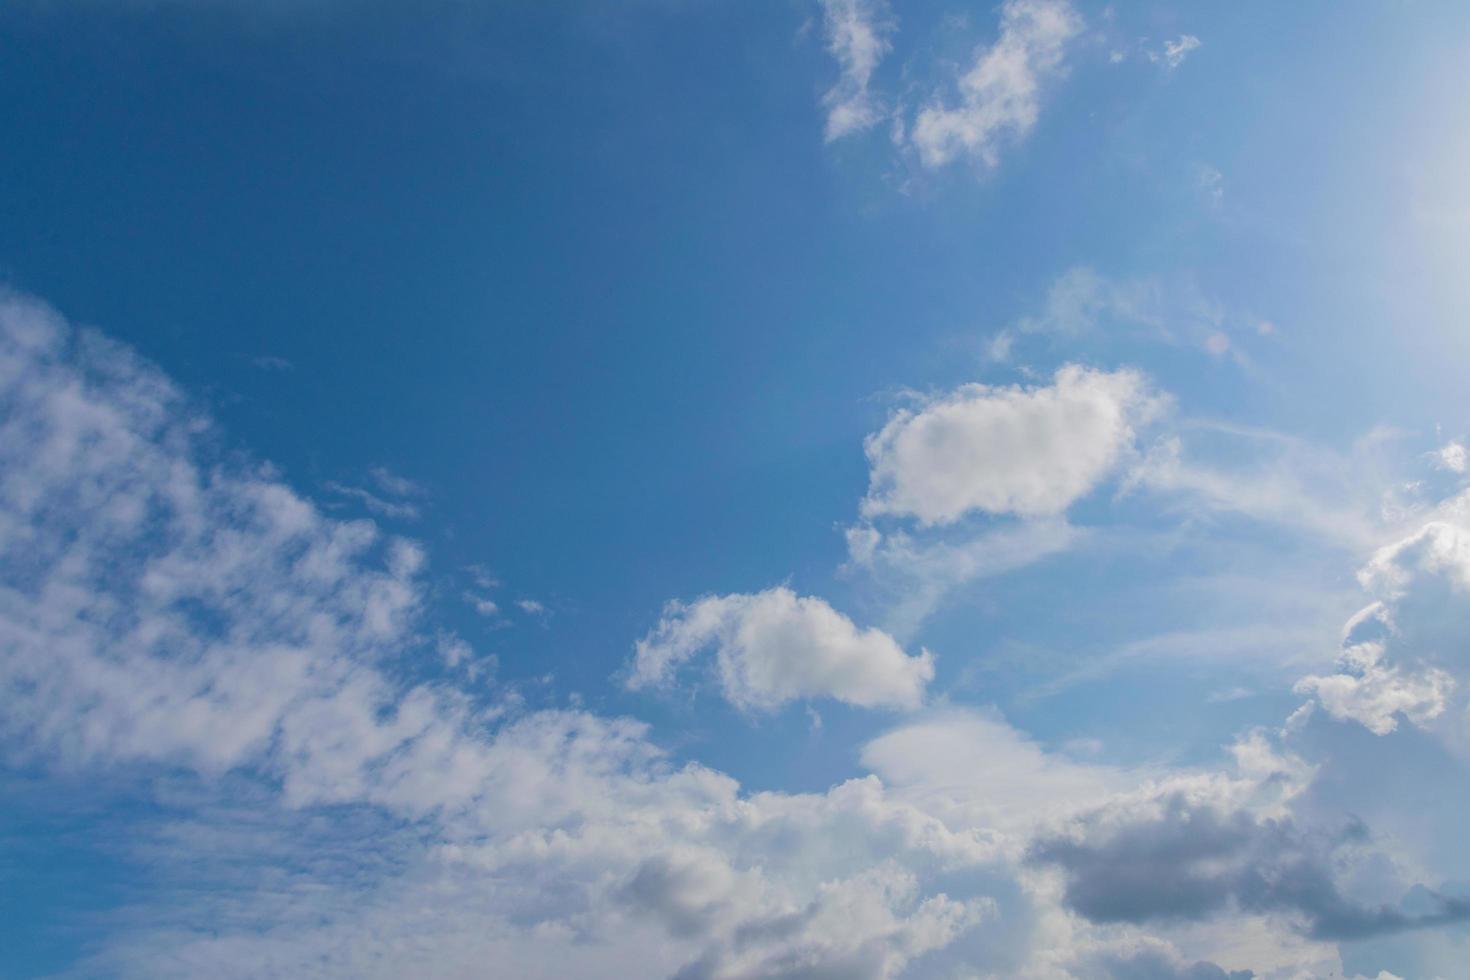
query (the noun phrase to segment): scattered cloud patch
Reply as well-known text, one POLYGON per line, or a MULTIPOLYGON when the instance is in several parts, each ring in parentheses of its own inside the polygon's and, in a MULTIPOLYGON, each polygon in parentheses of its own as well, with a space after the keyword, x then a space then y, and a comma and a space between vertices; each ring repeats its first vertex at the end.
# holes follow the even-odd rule
POLYGON ((1160 49, 1147 51, 1147 57, 1151 62, 1162 65, 1166 70, 1172 72, 1181 66, 1190 53, 1201 47, 1202 43, 1198 37, 1188 34, 1182 34, 1176 39, 1164 41, 1160 49))
POLYGON ((1470 662, 1462 640, 1470 626, 1470 497, 1463 493, 1442 505, 1435 517, 1404 538, 1380 549, 1359 573, 1359 582, 1376 599, 1347 622, 1336 674, 1306 676, 1297 685, 1298 692, 1311 695, 1331 717, 1358 722, 1377 735, 1396 731, 1400 717, 1424 729, 1443 721, 1447 738, 1465 739, 1449 709, 1470 677, 1470 662))
POLYGON ((397 475, 382 466, 374 466, 367 473, 377 492, 335 481, 324 482, 324 488, 336 496, 356 501, 370 513, 389 520, 412 521, 420 518, 420 508, 414 499, 426 496, 426 492, 422 485, 397 475))
POLYGON ((490 598, 471 591, 465 591, 462 595, 463 600, 478 614, 484 617, 492 619, 498 619, 500 615, 500 609, 498 604, 490 598))
POLYGON ((412 502, 388 500, 368 490, 334 481, 327 481, 323 485, 326 490, 337 496, 355 501, 372 514, 389 520, 408 521, 418 520, 420 513, 419 507, 412 502))
MULTIPOLYGON (((572 711, 523 712, 511 702, 480 706, 449 680, 426 686, 396 682, 387 668, 412 651, 428 651, 459 679, 491 666, 455 635, 423 629, 423 551, 364 522, 330 519, 263 468, 215 452, 208 425, 165 377, 121 345, 70 328, 42 305, 7 295, 0 313, 0 683, 9 704, 0 725, 8 756, 60 768, 175 780, 170 836, 146 860, 164 886, 137 899, 138 926, 103 939, 87 964, 94 973, 125 976, 406 975, 423 971, 425 942, 432 942, 434 972, 473 971, 492 961, 519 975, 778 975, 784 972, 891 977, 985 921, 996 905, 987 895, 948 896, 942 873, 989 862, 992 852, 860 778, 822 794, 742 796, 734 780, 697 765, 672 766, 638 723, 572 711)), ((747 701, 765 702, 815 692, 863 703, 916 704, 933 669, 928 656, 908 657, 881 633, 859 630, 823 603, 776 591, 724 600, 720 642, 747 701)), ((671 622, 655 638, 691 640, 690 625, 671 622)))
POLYGON ((897 27, 886 0, 821 0, 823 9, 823 31, 828 51, 838 63, 840 72, 838 81, 824 96, 822 101, 827 113, 824 136, 828 143, 867 129, 884 118, 885 110, 870 88, 872 76, 881 61, 891 48, 889 37, 897 27))
MULTIPOLYGON (((373 800, 415 811, 413 785, 443 773, 474 714, 464 701, 427 687, 399 691, 369 665, 389 661, 429 644, 414 628, 424 597, 418 578, 425 554, 410 540, 384 536, 368 521, 334 521, 280 482, 269 467, 212 459, 208 425, 170 381, 127 349, 94 333, 73 331, 47 308, 22 297, 0 297, 0 461, 0 542, 9 558, 0 565, 0 684, 13 700, 0 731, 29 752, 73 766, 163 763, 211 775, 248 767, 279 779, 285 798, 297 804, 344 799, 373 800)), ((431 806, 480 791, 475 782, 450 779, 431 806)))
POLYGON ((923 166, 936 169, 963 157, 994 168, 1004 141, 1022 138, 1037 124, 1044 84, 1060 72, 1067 44, 1081 31, 1082 20, 1067 0, 1008 0, 1002 7, 999 37, 992 46, 978 48, 972 66, 957 80, 955 97, 928 101, 918 112, 909 136, 923 166))
POLYGON ((369 476, 382 492, 392 497, 401 498, 409 498, 425 496, 427 492, 423 485, 417 482, 401 476, 382 466, 374 466, 369 471, 369 476))
POLYGON ((1470 457, 1465 446, 1457 441, 1450 441, 1436 451, 1433 455, 1435 465, 1442 470, 1457 474, 1464 474, 1470 464, 1470 457))

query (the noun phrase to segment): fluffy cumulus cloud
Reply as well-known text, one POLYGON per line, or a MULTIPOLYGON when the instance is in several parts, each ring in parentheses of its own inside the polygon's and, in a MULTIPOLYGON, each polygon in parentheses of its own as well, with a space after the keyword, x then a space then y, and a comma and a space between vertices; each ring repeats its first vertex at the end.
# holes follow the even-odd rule
POLYGON ((1007 0, 1002 9, 999 38, 991 46, 978 48, 972 66, 957 80, 957 97, 938 98, 919 109, 910 136, 924 166, 939 167, 961 158, 974 159, 988 166, 995 166, 1003 140, 1024 136, 1034 126, 1039 116, 1043 84, 1060 71, 1067 44, 1081 31, 1082 20, 1067 0, 1007 0))
POLYGON ((860 628, 821 599, 799 596, 784 586, 757 593, 706 597, 691 603, 671 602, 657 627, 637 643, 628 683, 633 689, 667 684, 680 666, 702 651, 713 651, 721 689, 729 702, 744 709, 771 709, 795 699, 826 697, 865 707, 916 708, 922 701, 925 688, 933 676, 933 659, 928 650, 909 656, 890 635, 873 628, 860 628))
POLYGON ((894 20, 885 0, 822 0, 824 37, 828 51, 839 65, 840 75, 835 85, 825 93, 822 101, 827 113, 824 138, 829 142, 869 128, 882 118, 883 110, 878 99, 870 89, 872 76, 891 45, 889 38, 895 27, 894 20))
POLYGON ((1394 732, 1402 718, 1420 727, 1434 728, 1463 746, 1463 711, 1450 711, 1462 695, 1470 670, 1463 639, 1470 627, 1470 496, 1461 494, 1442 505, 1431 519, 1402 539, 1379 549, 1359 573, 1359 581, 1374 600, 1347 623, 1336 673, 1304 677, 1296 687, 1334 718, 1358 722, 1378 735, 1394 732))
POLYGON ((924 525, 949 524, 973 512, 1033 517, 1058 514, 1095 487, 1133 445, 1137 428, 1156 414, 1161 403, 1141 374, 1127 369, 1108 373, 1071 364, 1058 370, 1051 385, 1030 387, 971 384, 897 413, 865 445, 871 469, 869 493, 862 506, 863 516, 899 515, 913 517, 924 525))

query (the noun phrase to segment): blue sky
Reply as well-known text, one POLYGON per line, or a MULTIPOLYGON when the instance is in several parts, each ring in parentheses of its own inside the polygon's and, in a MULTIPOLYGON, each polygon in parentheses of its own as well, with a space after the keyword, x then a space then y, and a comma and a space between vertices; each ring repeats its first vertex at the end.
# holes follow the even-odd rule
POLYGON ((0 9, 0 812, 0 943, 7 977, 490 976, 1205 978, 1452 978, 1470 955, 1470 856, 1462 830, 1470 771, 1470 388, 1470 101, 1470 11, 1458 3, 1092 4, 1080 0, 528 3, 348 0, 19 0, 0 9))

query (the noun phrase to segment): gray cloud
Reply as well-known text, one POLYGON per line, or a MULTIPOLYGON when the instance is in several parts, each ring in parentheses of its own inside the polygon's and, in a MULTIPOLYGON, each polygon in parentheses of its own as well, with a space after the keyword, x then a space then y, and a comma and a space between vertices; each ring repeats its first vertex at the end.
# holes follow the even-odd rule
POLYGON ((1243 810, 1231 812, 1176 794, 1164 800, 1160 813, 1116 824, 1105 822, 1106 814, 1097 814, 1082 823, 1082 834, 1041 839, 1030 849, 1033 862, 1060 867, 1066 875, 1065 904, 1085 917, 1099 923, 1202 919, 1234 908, 1249 914, 1283 914, 1305 935, 1319 940, 1350 940, 1470 919, 1470 900, 1434 895, 1435 907, 1412 914, 1387 906, 1362 906, 1340 893, 1332 868, 1338 849, 1367 837, 1361 823, 1332 834, 1309 834, 1287 819, 1260 819, 1243 810))
POLYGON ((1128 953, 1109 953, 1097 957, 1083 969, 1080 975, 1084 980, 1253 980, 1255 973, 1250 970, 1228 971, 1214 963, 1202 961, 1187 962, 1156 948, 1128 953))

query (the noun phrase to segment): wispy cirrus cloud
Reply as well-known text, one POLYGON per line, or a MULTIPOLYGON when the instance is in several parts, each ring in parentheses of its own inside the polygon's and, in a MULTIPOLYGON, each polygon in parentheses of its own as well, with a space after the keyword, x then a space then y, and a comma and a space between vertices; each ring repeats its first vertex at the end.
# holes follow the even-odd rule
POLYGON ((881 120, 886 112, 881 100, 871 89, 872 77, 883 58, 891 49, 890 35, 896 30, 896 21, 886 0, 823 0, 823 31, 828 51, 839 65, 839 79, 824 95, 822 101, 827 113, 824 135, 829 142, 866 130, 881 120))
POLYGON ((1023 138, 1034 126, 1039 116, 1044 85, 1061 71, 1067 45, 1081 32, 1082 19, 1067 0, 1008 0, 1002 7, 999 35, 994 44, 977 48, 972 65, 955 81, 955 94, 933 98, 918 110, 909 136, 924 166, 936 169, 963 157, 993 168, 998 162, 1000 149, 1006 140, 1023 138))
POLYGON ((823 137, 830 142, 868 130, 883 120, 892 120, 894 144, 913 151, 922 166, 933 170, 964 159, 994 168, 1006 143, 1022 140, 1037 123, 1047 85, 1062 73, 1067 46, 1081 33, 1083 20, 1068 0, 1009 0, 1001 7, 998 37, 991 43, 976 47, 970 65, 915 110, 909 102, 882 95, 874 86, 874 76, 883 59, 891 53, 899 25, 886 0, 822 0, 822 32, 828 52, 838 64, 838 80, 821 98, 826 114, 823 137))

